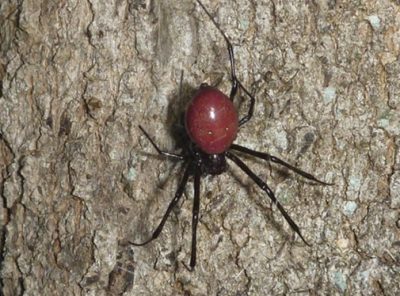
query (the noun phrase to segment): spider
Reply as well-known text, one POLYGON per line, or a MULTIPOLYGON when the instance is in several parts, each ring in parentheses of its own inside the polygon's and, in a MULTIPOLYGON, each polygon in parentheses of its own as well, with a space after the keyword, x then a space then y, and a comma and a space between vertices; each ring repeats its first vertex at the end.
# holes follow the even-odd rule
POLYGON ((232 44, 226 35, 200 0, 196 0, 225 40, 229 54, 231 87, 229 97, 216 88, 205 83, 201 84, 197 92, 188 104, 184 118, 186 134, 188 138, 187 145, 181 154, 171 153, 160 149, 143 127, 139 125, 141 131, 160 155, 184 162, 184 173, 174 197, 170 203, 161 221, 149 239, 140 243, 129 241, 133 246, 143 246, 156 239, 160 234, 172 210, 178 203, 191 176, 194 178, 194 196, 192 216, 192 231, 191 254, 189 266, 192 271, 196 264, 196 253, 197 227, 199 219, 200 197, 200 180, 202 175, 220 175, 228 169, 227 159, 233 162, 253 180, 268 196, 276 206, 293 231, 298 234, 301 239, 306 245, 310 246, 301 233, 299 228, 279 202, 265 181, 259 177, 237 156, 234 151, 249 155, 281 165, 306 178, 323 185, 333 185, 319 180, 312 175, 295 167, 284 161, 267 153, 256 151, 233 143, 237 135, 238 129, 252 118, 255 104, 255 98, 243 85, 238 79, 235 73, 235 58, 232 44), (233 102, 239 88, 247 95, 250 100, 249 108, 246 115, 239 119, 238 113, 233 102))

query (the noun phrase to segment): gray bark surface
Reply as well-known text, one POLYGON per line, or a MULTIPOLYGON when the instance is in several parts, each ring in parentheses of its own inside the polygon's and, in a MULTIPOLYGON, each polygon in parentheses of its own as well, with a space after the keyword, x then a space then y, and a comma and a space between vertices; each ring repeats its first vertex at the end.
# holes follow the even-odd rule
MULTIPOLYGON (((194 90, 203 82, 216 85, 227 94, 230 88, 228 55, 224 41, 205 14, 193 0, 72 1, 10 0, 0 2, 0 206, 1 287, 3 295, 400 295, 400 2, 393 0, 325 0, 307 1, 267 0, 203 1, 234 45, 238 77, 257 99, 253 119, 240 129, 236 143, 280 157, 334 186, 319 186, 275 165, 248 157, 242 158, 271 188, 312 246, 308 248, 293 232, 267 196, 231 163, 229 172, 219 176, 202 178, 196 269, 192 273, 186 269, 190 256, 193 183, 189 182, 181 202, 168 220, 160 237, 144 247, 133 247, 126 242, 146 240, 158 224, 174 194, 182 174, 180 163, 160 158, 138 128, 140 123, 159 145, 169 151, 180 151, 175 137, 180 115, 194 90)), ((236 102, 242 114, 246 113, 247 99, 238 95, 236 102)))

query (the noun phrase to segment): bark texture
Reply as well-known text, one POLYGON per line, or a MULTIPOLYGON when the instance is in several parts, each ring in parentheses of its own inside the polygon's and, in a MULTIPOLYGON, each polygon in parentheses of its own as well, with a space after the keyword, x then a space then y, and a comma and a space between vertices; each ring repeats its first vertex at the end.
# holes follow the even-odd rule
MULTIPOLYGON (((143 125, 161 147, 173 151, 179 148, 175 130, 179 130, 179 117, 192 93, 203 82, 217 84, 224 92, 229 93, 229 60, 224 40, 195 1, 168 0, 86 1, 7 0, 0 3, 0 154, 1 290, 6 295, 400 295, 400 2, 395 0, 323 0, 307 1, 267 0, 203 1, 234 44, 238 77, 257 98, 254 118, 240 129, 236 143, 278 156, 328 182, 335 182, 334 186, 318 186, 274 165, 245 157, 244 161, 269 184, 312 246, 308 247, 294 234, 268 199, 246 176, 231 164, 229 174, 202 178, 197 267, 193 273, 186 269, 190 256, 193 185, 189 183, 179 207, 173 212, 159 238, 145 247, 132 247, 127 241, 141 241, 148 238, 164 213, 182 175, 180 164, 162 159, 139 131, 138 124, 143 125)), ((236 102, 243 115, 247 106, 247 99, 239 97, 236 102)))

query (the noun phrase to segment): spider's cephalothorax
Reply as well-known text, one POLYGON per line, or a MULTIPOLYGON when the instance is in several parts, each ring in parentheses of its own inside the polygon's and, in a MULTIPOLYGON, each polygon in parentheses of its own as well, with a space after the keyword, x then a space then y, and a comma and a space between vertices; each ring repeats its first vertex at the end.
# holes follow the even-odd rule
POLYGON ((202 175, 217 175, 221 174, 227 170, 227 165, 226 160, 225 153, 215 154, 207 154, 201 151, 202 150, 197 150, 194 155, 195 157, 195 162, 200 168, 202 175))
POLYGON ((188 138, 183 154, 179 154, 163 151, 159 148, 144 129, 138 126, 159 154, 178 160, 185 161, 183 176, 173 199, 170 203, 161 221, 149 239, 141 243, 129 242, 133 245, 140 246, 149 243, 159 236, 170 213, 180 200, 190 176, 194 178, 194 196, 192 222, 192 241, 190 265, 191 271, 196 263, 196 250, 197 226, 199 218, 200 200, 200 177, 205 174, 218 175, 227 170, 227 159, 236 165, 250 177, 268 196, 278 209, 293 230, 297 233, 304 243, 308 245, 301 233, 299 228, 277 200, 274 194, 265 181, 261 180, 234 152, 246 154, 281 165, 295 172, 308 179, 324 185, 331 184, 320 181, 310 174, 299 169, 270 154, 253 150, 233 143, 236 138, 238 128, 251 119, 253 114, 255 99, 251 93, 247 90, 237 78, 235 72, 235 60, 232 45, 227 37, 201 2, 196 0, 221 34, 227 44, 231 69, 230 75, 232 84, 229 97, 216 88, 203 83, 197 92, 189 103, 185 113, 185 127, 188 138), (250 99, 249 108, 247 114, 239 120, 238 113, 233 102, 239 87, 250 99))

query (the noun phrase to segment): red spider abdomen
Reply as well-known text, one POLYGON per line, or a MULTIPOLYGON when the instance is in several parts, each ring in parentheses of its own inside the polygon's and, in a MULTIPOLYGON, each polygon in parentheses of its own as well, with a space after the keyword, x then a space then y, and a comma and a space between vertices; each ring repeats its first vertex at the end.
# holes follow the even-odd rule
POLYGON ((191 140, 204 152, 208 154, 218 154, 227 151, 236 137, 238 129, 238 116, 237 111, 232 102, 228 97, 216 88, 206 85, 202 85, 194 97, 188 105, 185 116, 185 122, 186 130, 191 140))

